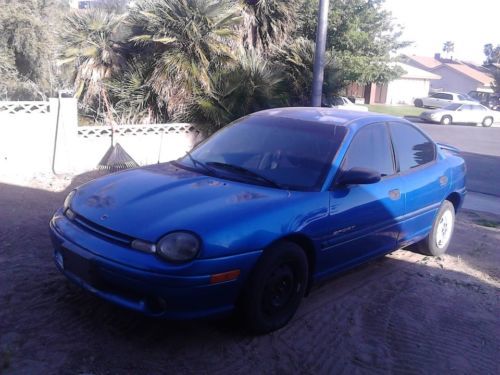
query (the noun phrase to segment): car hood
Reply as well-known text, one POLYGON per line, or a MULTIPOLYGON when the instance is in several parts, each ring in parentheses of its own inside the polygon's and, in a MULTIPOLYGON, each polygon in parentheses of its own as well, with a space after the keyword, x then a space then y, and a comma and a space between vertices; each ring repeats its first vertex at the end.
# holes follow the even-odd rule
POLYGON ((72 210, 86 219, 100 226, 132 237, 149 241, 156 241, 168 232, 176 230, 190 230, 201 235, 217 226, 230 224, 236 220, 241 220, 250 215, 256 215, 282 206, 283 200, 289 200, 293 194, 288 191, 226 180, 208 176, 179 168, 167 163, 117 173, 98 179, 79 187, 71 203, 72 210))

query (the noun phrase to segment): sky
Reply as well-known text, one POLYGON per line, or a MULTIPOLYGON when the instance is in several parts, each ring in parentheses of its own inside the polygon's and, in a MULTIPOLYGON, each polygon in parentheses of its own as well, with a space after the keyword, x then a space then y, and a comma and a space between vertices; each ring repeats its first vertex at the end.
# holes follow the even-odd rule
POLYGON ((395 22, 404 26, 403 39, 414 41, 412 46, 401 50, 401 53, 421 55, 432 57, 436 52, 443 53, 442 48, 445 41, 451 41, 455 43, 455 52, 451 55, 455 58, 481 64, 484 60, 483 46, 488 43, 500 44, 500 0, 386 0, 385 8, 392 12, 395 22))

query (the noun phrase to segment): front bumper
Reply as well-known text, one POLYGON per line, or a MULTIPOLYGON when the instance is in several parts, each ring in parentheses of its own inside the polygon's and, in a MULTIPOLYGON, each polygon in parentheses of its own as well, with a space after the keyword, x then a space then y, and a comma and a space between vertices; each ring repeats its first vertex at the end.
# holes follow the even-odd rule
POLYGON ((62 212, 58 210, 50 222, 50 233, 54 248, 54 258, 57 268, 71 281, 94 294, 117 305, 149 315, 175 319, 192 319, 224 314, 232 310, 239 295, 242 286, 261 253, 257 251, 220 258, 210 259, 200 259, 181 265, 171 265, 159 259, 153 254, 146 254, 93 235, 64 216, 62 212), (239 269, 241 273, 237 279, 210 285, 211 275, 229 271, 239 269))

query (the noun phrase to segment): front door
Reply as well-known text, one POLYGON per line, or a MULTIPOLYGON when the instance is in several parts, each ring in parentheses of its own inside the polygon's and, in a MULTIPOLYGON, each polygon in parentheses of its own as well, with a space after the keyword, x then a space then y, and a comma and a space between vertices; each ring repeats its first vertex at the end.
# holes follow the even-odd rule
POLYGON ((330 192, 330 203, 329 216, 327 220, 328 232, 321 240, 321 248, 317 264, 318 278, 322 277, 357 264, 376 256, 393 250, 396 246, 399 230, 397 219, 404 213, 405 205, 401 179, 396 173, 394 162, 394 156, 386 123, 370 124, 359 130, 350 145, 343 160, 339 174, 352 168, 366 168, 379 172, 382 177, 378 183, 370 184, 341 186, 334 183, 330 192))

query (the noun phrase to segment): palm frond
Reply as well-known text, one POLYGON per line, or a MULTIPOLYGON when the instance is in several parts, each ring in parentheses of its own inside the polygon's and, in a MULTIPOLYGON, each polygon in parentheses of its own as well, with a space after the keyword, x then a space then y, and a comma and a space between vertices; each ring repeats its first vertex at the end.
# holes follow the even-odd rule
POLYGON ((210 78, 213 89, 210 94, 203 92, 197 94, 188 105, 186 111, 180 116, 180 120, 191 121, 201 124, 209 128, 209 131, 213 131, 242 116, 260 110, 283 104, 284 95, 281 72, 268 62, 257 51, 241 51, 236 65, 218 69, 211 72, 210 78))
POLYGON ((73 13, 66 17, 63 30, 60 34, 61 48, 59 52, 59 65, 72 64, 74 69, 74 86, 76 94, 84 107, 91 107, 95 114, 100 117, 107 106, 102 101, 107 97, 107 89, 104 81, 109 79, 125 65, 125 60, 121 44, 115 40, 115 36, 123 20, 123 16, 119 16, 97 10, 73 13))
POLYGON ((227 62, 233 59, 231 50, 228 46, 236 36, 233 26, 239 22, 238 9, 231 0, 165 0, 159 1, 145 0, 137 4, 131 12, 127 21, 132 31, 131 42, 152 46, 156 53, 157 59, 152 77, 155 87, 164 86, 166 82, 175 82, 183 86, 184 90, 193 93, 201 89, 207 91, 211 90, 209 75, 210 67, 222 61, 227 62))

